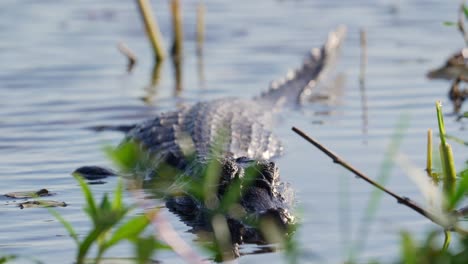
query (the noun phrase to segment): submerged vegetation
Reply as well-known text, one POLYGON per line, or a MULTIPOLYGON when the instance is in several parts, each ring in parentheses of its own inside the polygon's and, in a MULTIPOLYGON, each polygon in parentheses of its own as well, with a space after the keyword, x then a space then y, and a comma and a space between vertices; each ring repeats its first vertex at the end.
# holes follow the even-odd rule
POLYGON ((107 152, 110 157, 120 168, 125 175, 118 183, 112 200, 105 194, 98 205, 89 187, 80 174, 75 175, 86 201, 84 210, 92 222, 93 227, 84 238, 80 239, 73 226, 55 211, 50 211, 64 226, 77 245, 76 263, 99 262, 108 250, 123 241, 128 241, 135 246, 135 253, 134 260, 140 263, 148 263, 158 250, 172 250, 187 262, 192 263, 198 263, 205 262, 176 233, 172 233, 171 224, 165 221, 158 210, 156 205, 147 205, 153 201, 154 197, 162 199, 182 199, 187 195, 195 197, 200 201, 205 201, 207 208, 199 212, 191 212, 193 216, 201 219, 183 219, 191 216, 181 214, 181 218, 194 228, 201 239, 200 246, 211 254, 211 259, 217 262, 229 260, 239 257, 238 244, 248 239, 248 234, 255 231, 243 231, 236 221, 245 221, 253 228, 260 231, 262 243, 269 245, 266 249, 270 251, 282 248, 285 252, 287 263, 297 263, 297 243, 294 239, 294 233, 297 227, 293 224, 286 227, 279 225, 275 218, 268 217, 254 218, 247 214, 239 203, 243 192, 256 180, 261 169, 254 165, 246 169, 245 177, 236 180, 227 186, 219 185, 221 174, 221 164, 215 158, 201 172, 201 176, 197 178, 190 176, 185 177, 182 173, 169 165, 161 164, 156 179, 144 182, 137 168, 145 168, 150 161, 147 154, 141 151, 136 143, 126 143, 114 149, 107 148, 107 152), (136 200, 136 204, 132 206, 126 206, 123 202, 122 197, 123 187, 122 182, 126 182, 126 187, 136 200), (129 213, 136 208, 143 209, 143 213, 130 217, 129 213), (142 188, 153 196, 151 200, 140 195, 142 188), (144 236, 144 232, 151 224, 155 227, 154 232, 144 236), (89 259, 89 253, 93 247, 97 248, 95 258, 89 259), (225 194, 218 200, 220 190, 225 194), (160 238, 165 242, 160 242, 156 237, 160 238))
POLYGON ((129 241, 134 245, 135 251, 135 262, 140 263, 146 263, 152 256, 156 250, 165 249, 169 248, 158 241, 153 235, 143 236, 142 234, 149 224, 150 220, 157 211, 155 210, 148 210, 143 213, 127 219, 134 206, 128 206, 123 203, 122 197, 123 189, 121 180, 115 189, 112 202, 106 193, 102 198, 98 205, 89 187, 83 179, 79 176, 74 176, 81 187, 86 203, 84 210, 92 222, 93 227, 83 239, 81 240, 71 224, 55 211, 51 210, 51 213, 60 221, 76 244, 77 248, 76 263, 79 264, 89 262, 89 252, 94 244, 97 248, 97 252, 93 262, 98 263, 102 258, 105 252, 117 244, 123 241, 129 241))

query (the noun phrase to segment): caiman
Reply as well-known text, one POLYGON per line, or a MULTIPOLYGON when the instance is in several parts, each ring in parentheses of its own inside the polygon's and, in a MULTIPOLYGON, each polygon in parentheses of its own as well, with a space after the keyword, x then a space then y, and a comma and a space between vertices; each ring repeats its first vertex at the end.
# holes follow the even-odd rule
MULTIPOLYGON (((346 27, 342 26, 329 34, 328 39, 322 47, 312 49, 307 55, 302 65, 295 70, 289 72, 285 78, 272 82, 268 90, 253 99, 227 98, 203 102, 174 111, 159 114, 154 118, 143 123, 118 129, 127 132, 123 144, 134 142, 151 157, 150 176, 157 179, 158 169, 162 164, 179 169, 184 175, 197 180, 203 178, 202 173, 209 164, 215 160, 220 166, 217 184, 216 198, 221 201, 231 186, 236 183, 240 185, 238 206, 244 214, 243 218, 225 213, 232 241, 236 243, 260 243, 265 240, 252 223, 268 217, 285 230, 295 220, 290 211, 293 198, 287 198, 288 186, 280 181, 279 170, 273 159, 281 154, 283 147, 279 140, 272 132, 274 115, 284 106, 300 104, 314 89, 334 60, 345 35, 346 27)), ((206 199, 201 199, 188 191, 180 195, 169 195, 166 199, 166 206, 196 231, 201 229, 210 230, 211 223, 209 218, 211 207, 206 204, 206 199)), ((83 174, 102 174, 108 173, 96 167, 82 167, 76 171, 83 174)))

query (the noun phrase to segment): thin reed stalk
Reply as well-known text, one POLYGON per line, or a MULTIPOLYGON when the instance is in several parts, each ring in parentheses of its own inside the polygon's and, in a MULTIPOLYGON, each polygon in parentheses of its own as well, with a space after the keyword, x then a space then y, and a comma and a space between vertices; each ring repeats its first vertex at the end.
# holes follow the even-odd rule
POLYGON ((138 7, 145 26, 146 33, 152 45, 153 50, 157 61, 162 61, 166 56, 159 27, 156 20, 151 8, 151 4, 150 4, 149 0, 137 0, 138 7))
POLYGON ((180 0, 171 0, 171 12, 172 16, 173 32, 173 44, 171 52, 173 57, 181 58, 182 54, 183 46, 183 29, 182 24, 183 18, 182 20, 181 5, 180 0))
POLYGON ((367 63, 367 35, 365 29, 360 29, 360 49, 361 53, 360 60, 360 65, 359 82, 361 98, 362 116, 362 131, 364 138, 364 144, 367 144, 367 140, 368 122, 368 111, 366 91, 365 84, 365 79, 367 63))
POLYGON ((447 250, 450 244, 451 240, 451 234, 449 230, 444 230, 444 237, 443 250, 447 250))
POLYGON ((432 151, 433 153, 432 129, 428 129, 427 134, 427 148, 426 167, 426 171, 431 178, 432 176, 432 151))
POLYGON ((203 1, 198 2, 197 11, 197 20, 196 24, 197 46, 197 55, 201 56, 203 52, 203 48, 205 33, 205 6, 203 1))
POLYGON ((363 84, 365 81, 365 76, 367 64, 367 35, 365 29, 361 29, 360 32, 360 48, 361 52, 360 61, 360 72, 359 79, 361 84, 363 84))
MULTIPOLYGON (((436 102, 436 107, 438 123, 440 139, 441 142, 439 146, 442 165, 443 170, 444 174, 443 180, 444 186, 444 190, 446 193, 447 197, 451 197, 455 189, 456 179, 456 172, 453 154, 450 144, 446 142, 446 137, 445 139, 446 132, 443 118, 442 109, 442 105, 440 101, 436 102)), ((450 210, 454 208, 446 208, 450 210)))

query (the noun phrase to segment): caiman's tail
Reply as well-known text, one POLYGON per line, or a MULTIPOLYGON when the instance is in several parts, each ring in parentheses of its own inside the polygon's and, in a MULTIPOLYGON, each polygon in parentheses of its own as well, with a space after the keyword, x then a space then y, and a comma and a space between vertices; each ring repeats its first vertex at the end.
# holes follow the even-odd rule
POLYGON ((311 94, 312 91, 323 77, 334 61, 337 56, 339 48, 346 34, 346 26, 340 26, 334 31, 330 32, 327 40, 321 48, 313 48, 308 54, 300 68, 289 71, 287 75, 281 79, 274 81, 270 84, 269 89, 258 97, 256 99, 264 100, 278 106, 300 104, 304 98, 311 94))

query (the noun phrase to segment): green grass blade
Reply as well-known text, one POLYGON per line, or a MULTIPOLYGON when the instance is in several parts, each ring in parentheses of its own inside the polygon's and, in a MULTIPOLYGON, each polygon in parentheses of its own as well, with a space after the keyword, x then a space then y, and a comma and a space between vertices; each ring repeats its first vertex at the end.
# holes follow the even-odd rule
POLYGON ((458 184, 454 193, 449 201, 449 208, 455 208, 458 202, 464 198, 464 194, 468 192, 468 176, 467 174, 462 172, 461 175, 462 177, 458 184))
POLYGON ((445 230, 444 233, 444 237, 443 250, 447 250, 450 244, 451 240, 451 232, 447 230, 445 230))
POLYGON ((468 142, 465 141, 457 137, 450 135, 447 135, 445 136, 447 140, 448 139, 452 140, 457 143, 467 146, 468 146, 468 142))
POLYGON ((123 187, 122 180, 123 179, 119 178, 116 189, 115 188, 113 203, 112 201, 112 206, 113 210, 120 209, 122 208, 122 197, 123 187))
POLYGON ((445 145, 446 143, 445 137, 446 133, 445 128, 443 117, 442 109, 442 105, 440 101, 437 101, 436 104, 436 108, 438 124, 440 140, 442 145, 445 145))
MULTIPOLYGON (((454 159, 452 149, 450 145, 446 141, 446 132, 443 117, 442 110, 442 106, 440 101, 436 102, 436 107, 437 117, 439 129, 439 134, 441 142, 439 147, 440 149, 440 153, 444 175, 443 181, 444 185, 444 190, 447 200, 452 200, 452 196, 454 195, 456 182, 456 172, 454 159)), ((453 209, 448 204, 447 210, 453 209)))
POLYGON ((104 150, 107 155, 122 171, 126 172, 130 172, 135 168, 141 163, 145 161, 142 152, 137 144, 133 142, 125 142, 115 148, 109 146, 104 148, 104 150))
POLYGON ((70 223, 63 218, 57 211, 50 209, 49 208, 49 212, 63 225, 75 242, 78 246, 80 243, 80 242, 77 234, 70 223))
POLYGON ((85 198, 87 205, 86 211, 93 220, 95 223, 97 219, 97 213, 98 215, 97 209, 94 198, 90 189, 86 182, 80 177, 75 177, 75 178, 78 182, 80 186, 85 197, 85 198))
POLYGON ((154 237, 150 237, 146 238, 138 238, 138 239, 134 241, 136 255, 138 260, 138 263, 141 264, 148 263, 148 261, 151 257, 155 250, 155 241, 154 237))
POLYGON ((121 226, 114 232, 109 240, 105 243, 105 247, 108 248, 114 245, 120 241, 126 239, 133 239, 137 236, 148 226, 149 222, 149 221, 146 215, 141 215, 131 219, 127 222, 121 226))
POLYGON ((402 249, 402 254, 404 261, 405 264, 416 264, 417 262, 417 255, 416 257, 417 252, 416 247, 412 238, 410 234, 406 232, 402 232, 402 244, 401 242, 402 249))
POLYGON ((7 255, 5 256, 0 256, 0 264, 3 264, 16 259, 19 257, 15 255, 7 255))
POLYGON ((90 232, 80 245, 77 257, 77 263, 79 264, 84 263, 84 260, 87 254, 93 243, 97 241, 99 237, 99 236, 105 231, 98 228, 95 228, 90 232))

